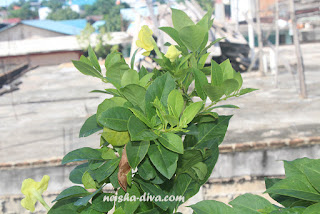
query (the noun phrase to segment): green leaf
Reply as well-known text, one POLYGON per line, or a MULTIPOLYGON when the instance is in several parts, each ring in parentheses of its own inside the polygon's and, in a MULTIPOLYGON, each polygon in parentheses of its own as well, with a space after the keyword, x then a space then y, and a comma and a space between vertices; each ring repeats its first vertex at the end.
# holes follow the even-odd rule
POLYGON ((304 210, 303 214, 318 214, 320 209, 320 203, 317 203, 308 207, 304 210))
POLYGON ((224 92, 224 94, 228 96, 229 95, 235 91, 238 90, 239 85, 237 81, 238 80, 232 79, 228 79, 226 80, 222 83, 222 87, 224 92))
POLYGON ((145 157, 148 151, 149 145, 150 147, 150 143, 149 141, 133 142, 130 141, 127 145, 126 148, 128 161, 131 168, 135 169, 145 157))
POLYGON ((209 97, 212 102, 220 101, 218 100, 224 95, 224 91, 221 87, 217 86, 207 85, 203 87, 205 88, 204 89, 206 93, 209 97))
POLYGON ((198 95, 202 100, 206 100, 207 96, 205 92, 204 86, 208 85, 208 81, 206 75, 198 69, 194 68, 192 69, 195 79, 195 88, 198 95))
POLYGON ((195 25, 194 23, 189 17, 186 13, 180 10, 171 8, 172 10, 172 20, 174 28, 178 31, 183 28, 190 25, 195 25))
POLYGON ((212 200, 204 200, 190 206, 193 210, 195 214, 206 214, 210 213, 219 214, 235 214, 235 211, 229 206, 221 202, 216 201, 212 200))
POLYGON ((96 189, 96 184, 94 180, 91 176, 89 172, 87 171, 83 174, 82 178, 82 182, 85 188, 88 189, 96 189))
POLYGON ((161 133, 161 135, 159 137, 159 142, 166 148, 174 152, 178 153, 183 154, 184 151, 183 144, 181 137, 173 133, 172 133, 166 132, 168 133, 161 133))
POLYGON ((114 159, 118 157, 116 156, 114 151, 113 150, 113 149, 107 147, 103 147, 102 149, 102 153, 101 157, 106 160, 114 159))
POLYGON ((91 62, 88 58, 83 55, 82 54, 79 60, 80 61, 85 63, 93 67, 92 63, 91 62))
POLYGON ((62 191, 52 202, 58 201, 64 199, 72 198, 77 197, 81 197, 86 196, 92 194, 87 191, 87 190, 80 186, 72 186, 62 191))
POLYGON ((99 126, 96 120, 96 114, 93 115, 87 119, 83 125, 80 130, 79 137, 85 137, 89 136, 94 133, 98 131, 103 129, 103 127, 99 126))
POLYGON ((205 177, 207 173, 207 166, 202 162, 198 162, 198 163, 194 165, 191 167, 194 171, 199 179, 199 180, 203 180, 205 177))
POLYGON ((310 160, 308 164, 304 165, 304 172, 307 178, 314 188, 319 192, 320 192, 320 179, 319 181, 320 175, 320 159, 315 159, 317 160, 310 160))
POLYGON ((175 29, 171 27, 160 27, 159 29, 161 30, 170 36, 178 45, 182 47, 183 45, 184 47, 184 45, 181 40, 179 36, 179 32, 175 29))
POLYGON ((185 172, 196 164, 202 161, 203 159, 201 152, 198 150, 185 150, 183 155, 180 156, 178 162, 178 166, 177 173, 180 174, 185 172))
POLYGON ((196 25, 192 25, 184 27, 180 30, 179 31, 179 35, 181 39, 181 40, 185 45, 189 49, 193 52, 197 51, 200 47, 205 37, 207 32, 201 27, 196 25))
POLYGON ((149 156, 151 161, 158 171, 168 179, 170 179, 174 174, 176 170, 177 166, 178 154, 167 149, 160 145, 153 144, 149 146, 148 154, 149 156))
POLYGON ((139 110, 133 108, 129 108, 132 112, 134 115, 135 116, 149 127, 151 128, 153 127, 151 123, 147 118, 144 113, 139 110))
POLYGON ((306 178, 307 177, 301 176, 292 176, 284 179, 276 183, 271 187, 266 190, 266 193, 272 193, 281 195, 288 196, 304 200, 316 202, 320 202, 320 195, 312 186, 306 178))
POLYGON ((119 168, 118 166, 115 171, 109 176, 110 183, 111 183, 114 189, 116 189, 120 187, 118 180, 118 176, 119 168))
POLYGON ((220 65, 213 60, 211 60, 211 82, 212 86, 220 86, 222 84, 223 80, 223 73, 221 68, 220 65))
POLYGON ((138 172, 141 177, 145 180, 149 180, 154 178, 156 175, 157 174, 156 171, 152 165, 147 155, 141 162, 138 166, 138 172))
POLYGON ((113 53, 108 54, 105 60, 105 65, 107 72, 109 68, 115 64, 120 62, 124 62, 123 61, 121 58, 121 53, 117 52, 113 52, 113 53))
POLYGON ((142 66, 139 71, 139 79, 143 79, 142 78, 149 73, 148 72, 145 68, 146 67, 142 66))
POLYGON ((191 103, 190 105, 186 107, 180 119, 180 121, 179 126, 184 127, 185 127, 193 120, 196 115, 201 109, 203 106, 203 102, 194 102, 196 103, 191 103))
POLYGON ((215 106, 211 108, 208 109, 208 111, 210 111, 217 108, 232 108, 239 109, 239 107, 234 105, 228 105, 230 104, 226 105, 223 105, 215 106))
POLYGON ((98 160, 102 159, 101 157, 101 153, 99 150, 90 148, 91 147, 82 147, 84 148, 77 149, 68 153, 69 154, 65 155, 63 159, 61 164, 64 164, 77 161, 88 160, 98 160))
POLYGON ((89 170, 89 165, 88 163, 84 163, 84 164, 79 165, 72 170, 69 175, 69 180, 73 183, 78 184, 82 184, 82 177, 84 173, 88 170, 89 170))
POLYGON ((134 65, 135 59, 136 54, 139 49, 135 50, 135 51, 131 59, 131 64, 130 62, 131 68, 132 69, 134 69, 134 65))
POLYGON ((238 90, 242 87, 243 81, 242 77, 240 72, 235 72, 234 75, 234 79, 238 82, 238 86, 237 90, 238 90))
POLYGON ((231 64, 229 59, 228 59, 224 61, 220 64, 220 67, 223 73, 223 80, 231 79, 235 78, 234 77, 235 72, 231 64))
POLYGON ((218 144, 222 143, 223 140, 228 127, 229 122, 232 116, 219 116, 218 120, 217 120, 212 123, 202 123, 198 125, 198 129, 199 133, 198 132, 197 140, 196 144, 198 148, 201 148, 201 144, 206 144, 207 141, 212 141, 216 139, 218 140, 218 144))
POLYGON ((248 88, 244 88, 246 89, 241 89, 239 95, 242 95, 253 92, 254 91, 258 90, 259 89, 248 88))
POLYGON ((101 186, 101 187, 91 194, 82 198, 78 199, 74 204, 76 206, 86 206, 91 198, 92 198, 96 195, 102 190, 103 186, 101 186))
MULTIPOLYGON (((129 200, 131 201, 126 201, 124 205, 124 212, 127 214, 133 214, 138 207, 140 203, 140 201, 139 200, 133 201, 129 200)), ((136 184, 133 184, 132 186, 128 188, 127 193, 128 193, 130 197, 134 196, 139 199, 140 197, 140 192, 136 184)))
POLYGON ((96 55, 92 49, 91 46, 89 46, 88 51, 89 58, 91 62, 95 69, 96 69, 100 72, 101 72, 101 68, 100 66, 96 55))
POLYGON ((228 203, 233 206, 237 213, 256 214, 262 214, 258 211, 264 209, 268 209, 270 212, 277 209, 268 201, 268 200, 260 196, 255 195, 246 193, 248 194, 241 195, 239 196, 235 199, 228 203))
POLYGON ((101 194, 98 195, 100 196, 93 198, 91 208, 95 210, 100 212, 105 213, 109 211, 113 208, 114 204, 114 202, 108 201, 104 201, 104 197, 109 197, 115 194, 107 193, 103 193, 101 194))
POLYGON ((121 79, 121 87, 124 87, 131 84, 138 84, 139 82, 139 75, 135 70, 129 69, 130 70, 126 70, 123 74, 122 78, 121 79))
POLYGON ((202 55, 199 60, 198 65, 198 69, 200 69, 204 68, 204 66, 208 57, 210 53, 205 53, 207 54, 202 55))
POLYGON ((139 85, 133 84, 129 85, 128 85, 123 88, 120 89, 121 94, 134 106, 138 106, 144 113, 145 111, 145 101, 146 89, 143 87, 139 85))
POLYGON ((143 87, 146 87, 149 82, 154 75, 153 73, 149 73, 147 74, 139 80, 139 85, 143 87))
POLYGON ((303 213, 303 212, 305 209, 305 207, 294 207, 290 208, 285 208, 273 211, 270 213, 268 214, 299 214, 303 213))
POLYGON ((94 172, 96 176, 97 180, 99 183, 101 182, 110 176, 115 170, 117 168, 120 161, 120 158, 116 158, 105 162, 105 164, 104 164, 96 170, 94 170, 94 172))
POLYGON ((62 200, 55 203, 48 212, 48 214, 80 214, 77 211, 79 207, 74 205, 74 202, 78 200, 78 198, 69 198, 71 199, 62 200))
POLYGON ((86 63, 85 62, 77 61, 72 60, 73 65, 82 73, 85 75, 87 75, 99 78, 103 78, 102 74, 100 73, 92 67, 86 63))
POLYGON ((104 132, 102 133, 102 137, 110 144, 113 146, 122 146, 126 144, 130 141, 130 139, 128 131, 120 132, 112 130, 113 129, 104 128, 104 132))
MULTIPOLYGON (((105 161, 106 160, 90 160, 89 162, 88 160, 89 166, 89 168, 90 170, 94 170, 100 167, 105 161)), ((101 151, 103 151, 102 149, 101 151)))
POLYGON ((184 105, 184 101, 182 95, 178 90, 174 89, 169 93, 167 103, 169 108, 171 107, 173 115, 178 119, 179 119, 181 114, 183 110, 184 105))
POLYGON ((109 99, 106 99, 100 104, 98 106, 96 117, 97 120, 100 117, 101 113, 109 109, 109 108, 116 107, 129 107, 130 105, 130 103, 125 99, 121 97, 113 97, 109 99))
POLYGON ((154 140, 158 138, 159 137, 140 120, 137 117, 133 116, 129 118, 128 125, 128 130, 130 134, 131 141, 141 141, 146 140, 144 141, 154 140))
POLYGON ((118 89, 122 88, 121 87, 121 80, 125 72, 130 69, 128 65, 124 62, 120 62, 113 64, 111 67, 107 68, 106 77, 107 80, 111 83, 118 89))
POLYGON ((99 117, 97 118, 99 123, 105 127, 112 129, 116 131, 127 131, 127 125, 129 118, 133 115, 131 111, 129 109, 122 107, 113 107, 101 113, 99 117))
POLYGON ((167 73, 155 79, 152 83, 148 88, 146 92, 145 100, 146 104, 146 110, 147 116, 150 121, 155 114, 156 116, 156 110, 152 103, 156 98, 157 96, 163 106, 167 107, 167 102, 169 93, 176 87, 175 81, 169 73, 167 73))
MULTIPOLYGON (((136 180, 140 185, 140 186, 144 192, 148 193, 153 196, 161 196, 161 198, 164 198, 167 194, 167 193, 157 186, 153 184, 148 183, 144 181, 141 179, 136 179, 136 180)), ((154 203, 162 209, 165 210, 169 207, 169 202, 163 202, 155 200, 154 203)))

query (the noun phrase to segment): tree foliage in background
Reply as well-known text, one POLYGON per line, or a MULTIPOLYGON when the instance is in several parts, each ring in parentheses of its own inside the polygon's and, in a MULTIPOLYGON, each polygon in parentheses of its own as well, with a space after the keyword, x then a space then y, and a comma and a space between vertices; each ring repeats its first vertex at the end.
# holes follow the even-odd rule
POLYGON ((19 18, 23 20, 30 19, 34 19, 38 17, 38 13, 35 9, 31 7, 30 3, 24 0, 20 0, 17 2, 15 2, 9 5, 8 10, 9 18, 19 18), (17 7, 20 7, 18 10, 17 7))
POLYGON ((79 13, 78 13, 74 11, 69 7, 65 7, 67 8, 61 8, 56 10, 49 13, 47 19, 56 20, 65 20, 78 19, 80 17, 79 13))
POLYGON ((106 22, 106 30, 109 32, 120 31, 123 23, 122 22, 120 14, 120 9, 129 7, 129 5, 125 3, 121 3, 120 5, 117 5, 115 0, 98 0, 92 5, 85 5, 84 8, 85 13, 84 13, 83 17, 94 15, 103 15, 106 22))

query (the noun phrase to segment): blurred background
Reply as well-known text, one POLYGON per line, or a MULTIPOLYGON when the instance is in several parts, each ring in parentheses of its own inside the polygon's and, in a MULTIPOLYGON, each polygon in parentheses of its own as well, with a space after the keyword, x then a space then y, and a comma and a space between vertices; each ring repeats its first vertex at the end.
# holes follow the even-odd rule
MULTIPOLYGON (((72 185, 68 178, 69 173, 76 165, 61 166, 60 163, 63 156, 70 151, 84 146, 99 147, 99 134, 84 138, 78 138, 79 131, 85 120, 96 112, 97 105, 107 98, 105 94, 89 92, 95 89, 102 90, 111 86, 96 79, 83 75, 73 67, 71 60, 77 60, 82 54, 86 55, 89 44, 93 47, 99 58, 102 66, 107 54, 115 50, 119 50, 128 61, 137 48, 135 44, 141 25, 147 25, 153 29, 154 36, 162 52, 167 50, 166 42, 175 43, 157 28, 163 26, 172 26, 170 7, 184 10, 194 21, 198 21, 210 7, 213 7, 215 20, 209 35, 209 42, 222 37, 226 37, 210 49, 212 53, 208 60, 213 59, 219 63, 229 58, 235 70, 242 72, 245 87, 259 88, 259 90, 243 97, 231 99, 223 104, 237 104, 241 109, 232 110, 226 109, 218 111, 219 114, 234 114, 224 141, 220 148, 220 157, 211 177, 196 196, 186 203, 186 205, 195 203, 200 200, 216 200, 227 202, 246 192, 262 195, 264 191, 264 177, 283 177, 284 173, 282 160, 291 160, 302 157, 320 158, 320 69, 319 65, 320 51, 320 0, 161 0, 157 1, 147 0, 0 0, 0 214, 27 213, 20 205, 20 201, 23 197, 20 192, 21 184, 24 179, 31 178, 39 181, 45 173, 51 177, 48 190, 45 194, 46 201, 50 202, 64 189, 72 185)), ((151 71, 155 66, 150 57, 144 57, 138 52, 135 64, 137 70, 143 65, 151 71)), ((42 207, 37 206, 37 213, 46 213, 42 207)), ((192 213, 188 208, 182 208, 182 213, 192 213)))

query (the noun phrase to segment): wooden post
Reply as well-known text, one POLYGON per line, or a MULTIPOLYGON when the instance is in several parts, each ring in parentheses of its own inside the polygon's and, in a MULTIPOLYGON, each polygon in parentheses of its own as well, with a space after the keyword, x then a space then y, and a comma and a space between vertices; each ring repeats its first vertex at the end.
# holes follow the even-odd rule
POLYGON ((297 59, 297 68, 299 76, 300 88, 300 94, 301 98, 307 98, 307 92, 305 80, 304 70, 304 66, 303 59, 300 46, 299 39, 298 31, 297 26, 295 14, 295 9, 294 0, 289 0, 290 4, 290 16, 292 23, 293 37, 295 48, 296 55, 297 59))
POLYGON ((278 25, 279 17, 279 0, 275 0, 275 55, 274 53, 275 59, 275 86, 278 87, 278 76, 279 72, 278 67, 278 61, 279 43, 279 23, 278 25))
POLYGON ((255 15, 256 13, 257 29, 258 42, 259 50, 259 71, 261 76, 263 76, 265 75, 264 71, 263 60, 263 48, 262 33, 261 29, 260 14, 260 0, 256 0, 255 3, 256 3, 255 7, 256 5, 255 15))

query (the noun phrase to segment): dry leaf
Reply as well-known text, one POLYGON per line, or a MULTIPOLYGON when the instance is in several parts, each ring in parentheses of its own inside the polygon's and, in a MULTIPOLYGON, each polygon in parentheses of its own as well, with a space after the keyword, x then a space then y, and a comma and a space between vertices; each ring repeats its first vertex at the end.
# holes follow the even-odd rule
POLYGON ((118 180, 119 184, 124 191, 126 192, 127 190, 127 175, 131 169, 128 162, 126 151, 126 144, 125 147, 123 149, 122 156, 119 165, 118 180))

